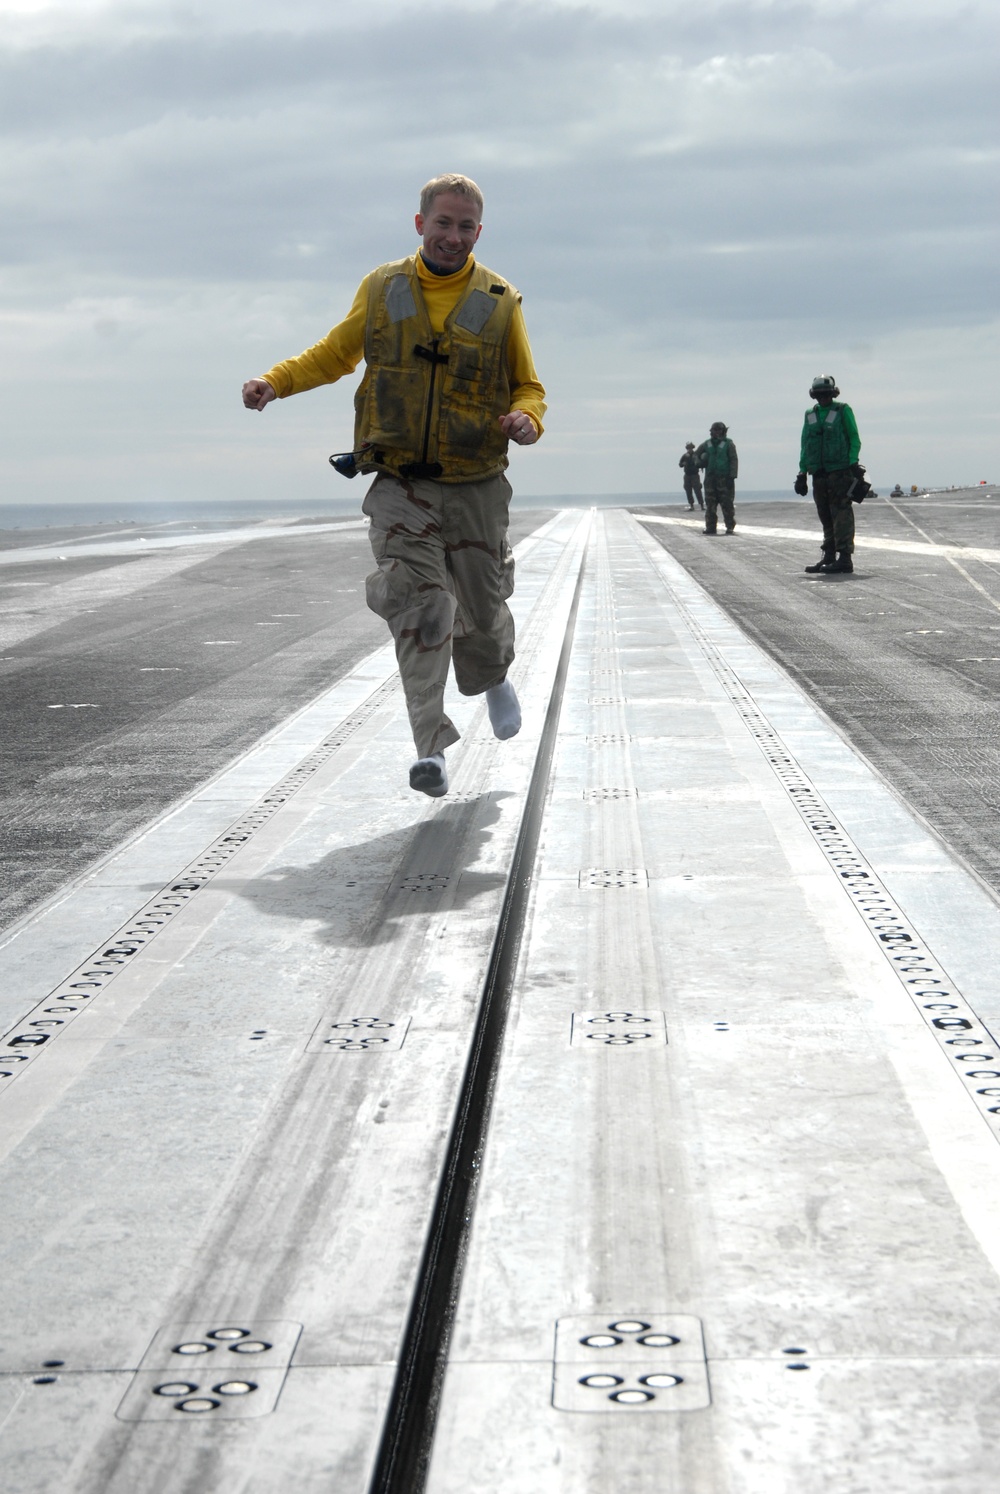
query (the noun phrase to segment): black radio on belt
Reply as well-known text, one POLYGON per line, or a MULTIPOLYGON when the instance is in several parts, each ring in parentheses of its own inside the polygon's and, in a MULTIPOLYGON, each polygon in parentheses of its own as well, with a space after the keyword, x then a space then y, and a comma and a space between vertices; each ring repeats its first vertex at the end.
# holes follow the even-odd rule
POLYGON ((352 479, 358 475, 359 469, 357 463, 359 458, 379 462, 381 458, 381 453, 372 449, 371 443, 364 442, 359 450, 332 454, 329 458, 329 462, 339 474, 347 478, 352 479))
POLYGON ((334 469, 343 476, 352 479, 358 475, 356 458, 358 453, 353 452, 338 453, 330 455, 329 462, 334 469))

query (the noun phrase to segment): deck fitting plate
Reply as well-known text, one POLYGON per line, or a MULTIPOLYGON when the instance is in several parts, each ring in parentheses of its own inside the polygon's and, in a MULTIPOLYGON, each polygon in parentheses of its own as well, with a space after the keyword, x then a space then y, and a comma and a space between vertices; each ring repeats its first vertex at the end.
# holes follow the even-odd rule
POLYGON ((691 1411, 709 1407, 711 1400, 700 1319, 692 1315, 657 1312, 575 1315, 557 1320, 552 1402, 556 1410, 610 1414, 691 1411))
POLYGON ((619 1009, 601 1011, 575 1012, 572 1017, 571 1046, 582 1047, 662 1047, 667 1045, 665 1016, 662 1010, 640 1010, 619 1009))
POLYGON ((585 868, 578 873, 578 886, 582 889, 596 889, 603 890, 644 888, 649 886, 648 872, 643 868, 585 868))
POLYGON ((245 1320, 233 1319, 166 1325, 156 1333, 115 1414, 121 1421, 197 1421, 259 1417, 274 1410, 302 1329, 300 1324, 283 1320, 245 1320))
POLYGON ((387 1019, 376 1015, 334 1019, 324 1018, 315 1031, 306 1048, 308 1053, 329 1052, 379 1052, 398 1051, 402 1046, 411 1021, 410 1017, 387 1019))

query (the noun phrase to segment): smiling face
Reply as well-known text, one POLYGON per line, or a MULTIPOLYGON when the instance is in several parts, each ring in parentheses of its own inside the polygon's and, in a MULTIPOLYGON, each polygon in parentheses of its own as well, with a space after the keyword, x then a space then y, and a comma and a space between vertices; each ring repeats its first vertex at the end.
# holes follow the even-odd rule
POLYGON ((466 262, 481 232, 482 227, 479 210, 467 197, 454 192, 441 192, 435 196, 426 215, 418 213, 415 218, 416 231, 421 235, 424 258, 437 268, 452 273, 461 269, 466 262))

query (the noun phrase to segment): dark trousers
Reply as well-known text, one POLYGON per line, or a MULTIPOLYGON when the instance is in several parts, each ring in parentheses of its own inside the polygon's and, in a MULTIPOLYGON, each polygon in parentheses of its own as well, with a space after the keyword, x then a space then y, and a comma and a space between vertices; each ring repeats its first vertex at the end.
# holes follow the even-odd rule
POLYGON ((699 507, 704 508, 700 475, 695 472, 684 475, 684 491, 690 507, 694 507, 694 500, 696 497, 699 507))
POLYGON ((823 549, 831 554, 835 551, 850 554, 854 551, 855 527, 853 504, 847 493, 852 481, 852 473, 847 469, 833 472, 817 472, 812 475, 814 501, 819 519, 823 527, 823 549))
POLYGON ((726 529, 729 530, 735 527, 735 478, 706 472, 704 489, 706 504, 706 513, 705 524, 707 532, 715 532, 717 527, 717 509, 721 506, 726 529))

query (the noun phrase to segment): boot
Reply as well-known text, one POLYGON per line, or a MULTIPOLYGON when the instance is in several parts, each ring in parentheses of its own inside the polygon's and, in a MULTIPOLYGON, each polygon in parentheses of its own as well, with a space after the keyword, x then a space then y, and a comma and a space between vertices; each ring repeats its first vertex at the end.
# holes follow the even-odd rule
POLYGON ((825 572, 830 565, 834 562, 834 551, 824 548, 822 552, 820 560, 816 563, 805 567, 805 572, 809 574, 815 574, 825 572))
POLYGON ((825 574, 846 573, 853 573, 854 568, 851 553, 846 551, 841 551, 838 555, 836 559, 828 563, 824 568, 825 574))

